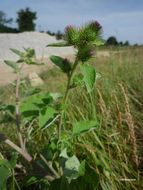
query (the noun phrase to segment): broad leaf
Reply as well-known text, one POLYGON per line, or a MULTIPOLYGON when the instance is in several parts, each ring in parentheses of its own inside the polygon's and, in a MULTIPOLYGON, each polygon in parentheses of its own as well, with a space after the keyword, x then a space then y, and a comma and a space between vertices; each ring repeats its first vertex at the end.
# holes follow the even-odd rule
POLYGON ((20 108, 21 112, 22 113, 24 117, 28 117, 32 115, 36 115, 34 114, 38 115, 35 113, 39 113, 39 108, 35 105, 33 101, 29 101, 31 100, 31 98, 25 102, 22 103, 20 108))
POLYGON ((71 180, 76 179, 79 177, 78 173, 80 165, 80 163, 78 159, 74 154, 72 157, 68 158, 68 159, 65 163, 64 175, 65 175, 69 182, 70 184, 71 180))
POLYGON ((21 57, 25 54, 24 53, 16 49, 11 48, 10 50, 16 54, 21 57))
POLYGON ((80 86, 84 84, 83 81, 83 76, 80 72, 80 74, 75 75, 73 79, 73 83, 71 87, 73 87, 80 86))
POLYGON ((61 57, 52 55, 51 57, 50 55, 50 60, 56 65, 64 72, 67 73, 71 70, 71 64, 68 59, 65 59, 61 57))
POLYGON ((27 57, 32 58, 36 57, 35 56, 35 50, 30 48, 26 48, 25 51, 26 51, 27 57))
POLYGON ((80 164, 78 172, 79 177, 80 176, 84 176, 85 172, 85 160, 83 160, 80 164))
POLYGON ((9 166, 10 166, 7 160, 1 159, 0 160, 0 190, 6 190, 6 184, 7 180, 11 173, 10 170, 9 166))
POLYGON ((67 159, 69 158, 67 154, 67 149, 65 147, 64 151, 63 149, 59 156, 64 158, 67 159))
POLYGON ((72 157, 68 158, 68 159, 65 164, 65 168, 71 170, 73 170, 77 172, 79 168, 80 164, 80 163, 76 156, 74 154, 72 157))
POLYGON ((37 104, 42 104, 42 100, 37 96, 33 96, 35 95, 28 97, 25 101, 21 103, 20 110, 21 113, 24 118, 24 119, 28 120, 26 119, 30 120, 34 117, 39 115, 39 106, 38 108, 37 104))
POLYGON ((58 42, 60 43, 55 43, 49 44, 45 47, 61 47, 72 46, 70 45, 66 42, 58 42))
POLYGON ((67 152, 66 148, 61 152, 60 157, 62 158, 62 162, 61 162, 62 164, 64 176, 66 177, 69 183, 73 180, 78 178, 79 177, 84 175, 85 173, 85 161, 83 161, 80 163, 77 157, 74 155, 71 157, 70 158, 67 154, 67 152))
POLYGON ((98 126, 98 124, 96 120, 84 120, 82 121, 76 122, 73 126, 73 134, 76 135, 80 134, 84 132, 86 132, 92 129, 93 129, 98 126))
POLYGON ((36 87, 37 88, 31 88, 27 91, 26 91, 24 95, 26 96, 30 96, 38 93, 42 90, 41 89, 36 87))
POLYGON ((10 174, 10 172, 8 168, 4 166, 0 166, 0 190, 6 190, 6 183, 8 178, 10 174))
POLYGON ((53 99, 53 100, 57 101, 56 100, 62 97, 62 94, 60 93, 49 93, 49 94, 53 99))
POLYGON ((93 44, 97 46, 100 46, 105 44, 105 42, 101 39, 96 39, 93 44))
POLYGON ((87 90, 89 93, 93 90, 96 79, 96 72, 94 67, 88 64, 84 64, 82 65, 81 66, 81 71, 83 75, 83 80, 86 86, 87 90))
POLYGON ((18 67, 16 62, 8 60, 3 61, 9 66, 15 70, 15 71, 18 70, 18 67))
POLYGON ((39 118, 39 126, 40 128, 44 127, 49 120, 53 118, 56 113, 56 110, 55 109, 51 107, 46 107, 48 108, 44 108, 40 113, 39 118))

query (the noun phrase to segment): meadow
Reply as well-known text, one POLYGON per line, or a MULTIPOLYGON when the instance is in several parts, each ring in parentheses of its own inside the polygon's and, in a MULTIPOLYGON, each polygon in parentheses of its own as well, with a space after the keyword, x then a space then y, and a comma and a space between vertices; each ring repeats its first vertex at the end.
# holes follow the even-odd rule
MULTIPOLYGON (((143 139, 143 129, 142 125, 143 119, 143 87, 142 89, 143 77, 142 73, 143 67, 143 47, 105 47, 101 49, 97 48, 96 51, 109 51, 111 56, 92 57, 89 61, 92 68, 86 67, 84 71, 78 64, 76 68, 73 79, 74 83, 68 87, 68 94, 67 91, 67 86, 70 68, 63 68, 59 65, 44 71, 40 76, 44 81, 44 85, 37 88, 31 87, 28 79, 23 79, 19 87, 20 105, 20 116, 18 125, 22 126, 20 130, 15 127, 14 109, 13 104, 15 104, 15 85, 10 85, 1 89, 0 97, 1 105, 0 109, 1 111, 0 138, 2 142, 0 144, 0 190, 6 190, 25 189, 54 190, 58 189, 65 190, 125 190, 139 190, 143 189, 143 153, 142 149, 143 139), (81 78, 80 68, 85 74, 85 70, 92 71, 95 67, 96 75, 96 80, 94 84, 91 80, 92 76, 90 71, 90 79, 84 78, 85 86, 81 78), (17 149, 7 143, 7 138, 19 146, 24 151, 26 145, 26 152, 21 152, 17 149), (30 154, 33 160, 27 161, 30 155, 25 156, 27 150, 30 154), (19 132, 22 137, 22 142, 21 146, 18 136, 19 132), (65 102, 61 104, 59 103, 64 100, 65 102), (90 90, 91 86, 94 89, 90 90)), ((57 59, 52 56, 53 62, 57 63, 57 59)))

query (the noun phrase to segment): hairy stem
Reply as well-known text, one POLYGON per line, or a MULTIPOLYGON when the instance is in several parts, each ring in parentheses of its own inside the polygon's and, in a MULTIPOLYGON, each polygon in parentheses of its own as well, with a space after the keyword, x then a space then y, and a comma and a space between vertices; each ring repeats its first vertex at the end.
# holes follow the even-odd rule
POLYGON ((33 159, 31 155, 25 150, 24 150, 11 141, 10 139, 6 138, 4 134, 0 133, 0 141, 1 141, 5 143, 10 146, 10 147, 16 151, 27 161, 32 165, 34 169, 37 174, 38 175, 46 178, 50 181, 52 181, 60 176, 56 175, 56 176, 54 175, 53 177, 53 174, 55 174, 52 170, 52 174, 53 173, 52 175, 51 172, 49 172, 44 168, 37 162, 34 160, 33 159))
POLYGON ((23 140, 20 128, 20 112, 19 108, 20 104, 20 96, 19 92, 20 84, 20 70, 17 74, 16 85, 16 89, 15 93, 16 99, 16 123, 18 134, 18 135, 20 146, 23 150, 25 149, 25 145, 23 140))
MULTIPOLYGON (((63 96, 63 101, 62 102, 64 106, 66 104, 69 93, 71 82, 75 72, 76 68, 78 64, 78 60, 76 59, 73 65, 72 71, 71 72, 69 76, 68 75, 68 80, 66 88, 64 98, 63 96)), ((61 112, 61 116, 59 121, 58 130, 58 139, 60 139, 61 134, 62 120, 65 112, 63 109, 61 112)))

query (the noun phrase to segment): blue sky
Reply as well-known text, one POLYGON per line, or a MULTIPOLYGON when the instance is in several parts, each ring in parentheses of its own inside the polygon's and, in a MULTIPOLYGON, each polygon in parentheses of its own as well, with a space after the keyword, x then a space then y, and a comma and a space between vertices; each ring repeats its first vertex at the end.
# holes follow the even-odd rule
POLYGON ((16 13, 19 9, 24 8, 28 6, 32 10, 37 12, 37 16, 38 18, 36 22, 37 26, 37 30, 43 30, 47 31, 48 30, 55 31, 59 30, 63 31, 66 25, 70 24, 79 26, 80 25, 91 20, 98 20, 103 27, 103 35, 105 39, 112 35, 116 36, 119 41, 129 40, 130 43, 136 43, 143 44, 143 0, 84 0, 1 0, 0 5, 0 9, 6 13, 8 17, 16 18, 16 13))

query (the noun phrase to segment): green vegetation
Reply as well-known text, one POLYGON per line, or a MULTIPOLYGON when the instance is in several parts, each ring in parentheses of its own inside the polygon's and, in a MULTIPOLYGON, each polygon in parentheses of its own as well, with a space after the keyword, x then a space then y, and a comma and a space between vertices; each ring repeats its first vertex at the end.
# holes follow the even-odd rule
POLYGON ((9 23, 10 25, 13 21, 13 19, 11 18, 7 18, 6 12, 5 14, 4 12, 0 10, 0 33, 5 33, 3 32, 11 33, 9 32, 14 33, 18 32, 19 31, 15 28, 13 28, 9 27, 9 23))
POLYGON ((94 57, 95 46, 102 44, 101 35, 102 29, 98 22, 92 22, 78 29, 71 26, 67 27, 65 33, 65 38, 68 45, 74 45, 77 49, 77 53, 73 64, 70 60, 55 56, 51 56, 51 60, 56 66, 40 75, 45 80, 45 85, 35 89, 30 86, 29 82, 25 79, 20 78, 23 64, 35 64, 35 52, 30 49, 26 49, 23 53, 14 49, 11 50, 19 56, 18 62, 8 61, 5 62, 17 73, 17 78, 16 83, 1 90, 1 104, 0 108, 1 112, 0 140, 2 141, 0 144, 1 153, 0 158, 0 190, 30 189, 41 190, 107 190, 140 190, 143 188, 142 167, 141 168, 143 155, 142 148, 142 123, 143 99, 142 101, 143 90, 141 86, 143 79, 142 71, 143 67, 142 61, 143 57, 141 48, 127 49, 112 51, 110 57, 94 57))
POLYGON ((28 31, 35 31, 35 26, 37 25, 33 22, 36 20, 36 14, 37 14, 36 12, 32 12, 30 9, 30 8, 27 7, 27 8, 19 10, 17 13, 17 19, 16 21, 18 25, 18 28, 19 32, 28 31))

